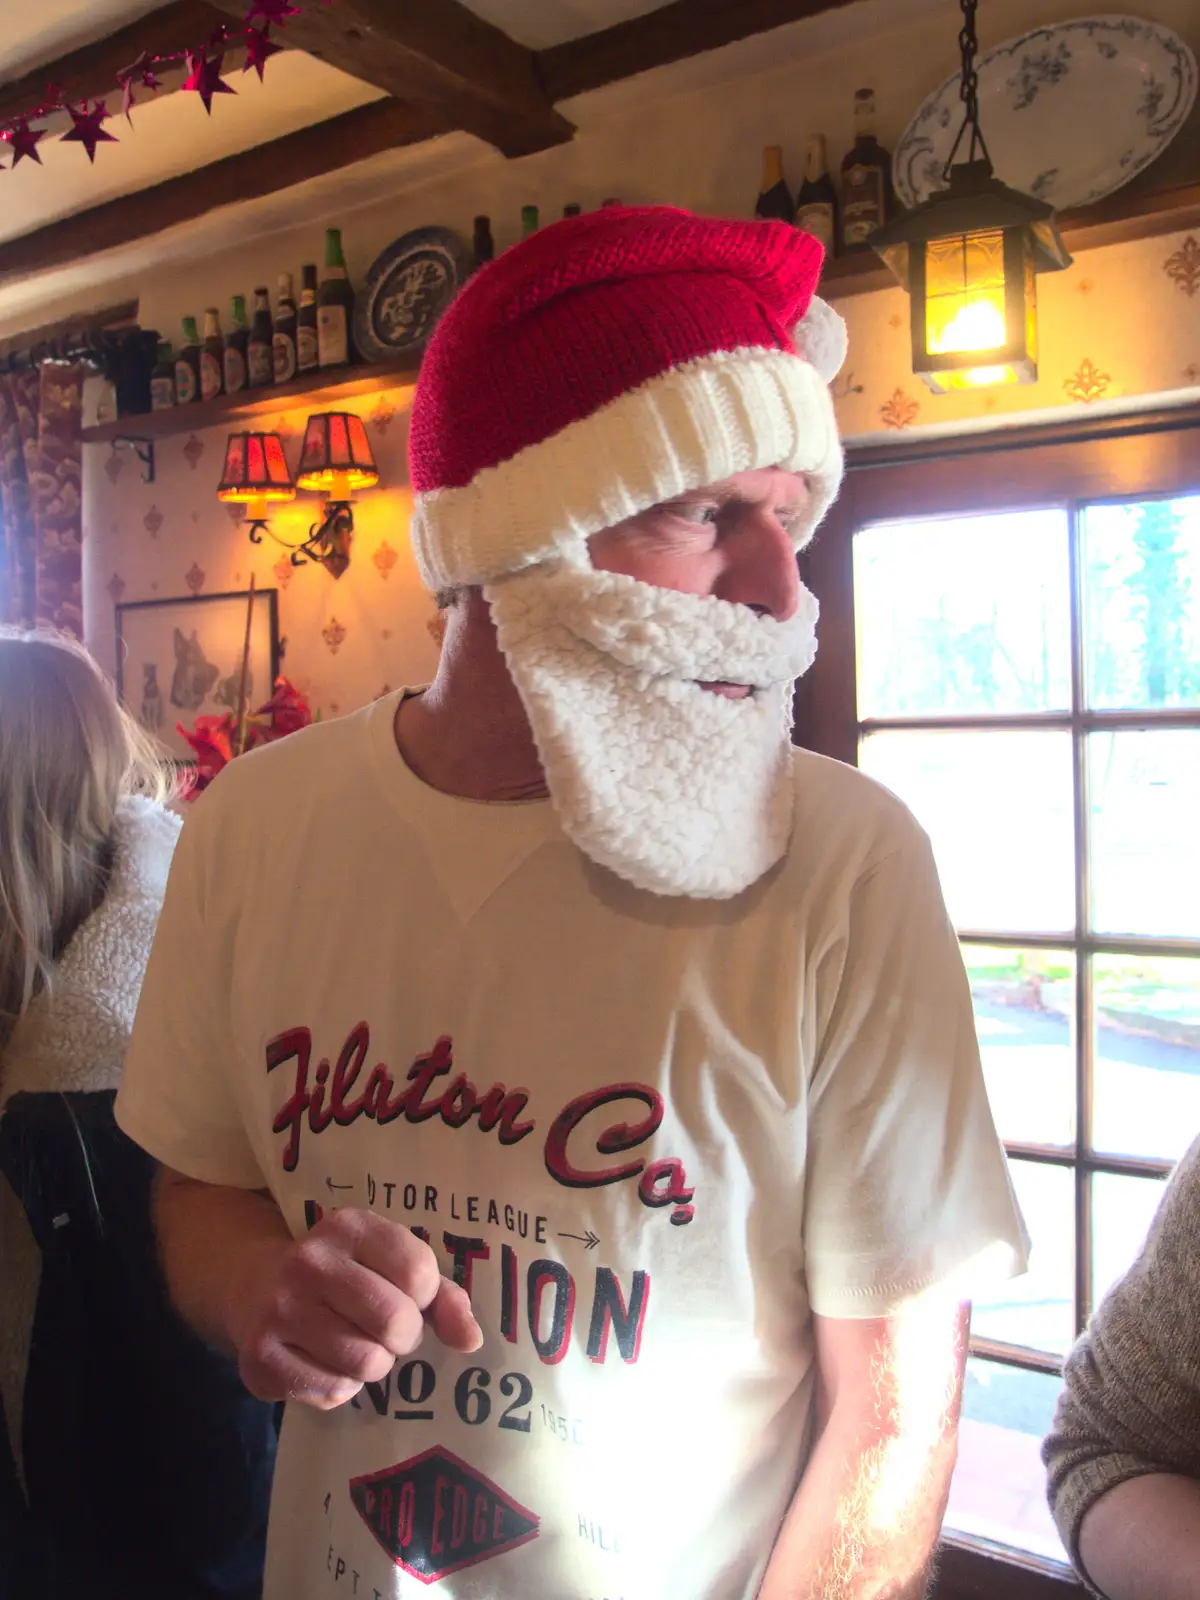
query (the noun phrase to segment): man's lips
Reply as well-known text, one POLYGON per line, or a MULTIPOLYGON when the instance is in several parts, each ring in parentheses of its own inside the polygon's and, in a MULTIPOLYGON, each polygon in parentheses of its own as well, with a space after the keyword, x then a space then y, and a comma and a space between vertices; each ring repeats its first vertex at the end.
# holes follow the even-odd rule
POLYGON ((709 692, 733 699, 740 699, 748 697, 753 693, 752 687, 748 685, 720 681, 716 682, 699 682, 699 687, 709 692))

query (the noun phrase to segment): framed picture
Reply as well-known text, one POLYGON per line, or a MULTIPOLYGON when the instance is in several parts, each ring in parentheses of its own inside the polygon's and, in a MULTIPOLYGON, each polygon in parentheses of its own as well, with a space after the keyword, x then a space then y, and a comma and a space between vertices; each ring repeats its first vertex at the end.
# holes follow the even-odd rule
MULTIPOLYGON (((173 761, 192 762, 194 752, 176 730, 178 721, 192 728, 197 717, 237 711, 242 652, 251 595, 249 590, 117 604, 116 609, 117 689, 124 706, 159 740, 173 761)), ((279 668, 277 590, 263 589, 254 591, 247 676, 247 705, 251 709, 269 699, 279 668)))

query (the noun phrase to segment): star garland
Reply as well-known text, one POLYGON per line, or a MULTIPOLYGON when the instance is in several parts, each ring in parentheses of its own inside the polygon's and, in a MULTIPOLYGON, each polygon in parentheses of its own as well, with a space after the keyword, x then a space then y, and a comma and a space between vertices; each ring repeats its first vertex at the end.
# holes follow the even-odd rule
MULTIPOLYGON (((160 53, 145 52, 116 75, 114 90, 121 93, 121 110, 132 126, 136 91, 156 92, 161 86, 163 73, 182 67, 188 72, 181 89, 197 94, 210 116, 214 96, 238 92, 220 76, 226 51, 239 46, 245 50, 243 73, 254 69, 262 82, 267 61, 284 47, 270 39, 271 27, 286 27, 287 18, 301 14, 302 7, 287 0, 249 0, 245 22, 241 25, 220 25, 208 39, 184 50, 160 53)), ((55 84, 48 84, 42 101, 21 114, 0 120, 0 155, 8 146, 14 168, 26 157, 41 164, 38 144, 51 130, 32 125, 55 115, 69 115, 72 123, 59 142, 79 142, 93 164, 98 143, 117 142, 116 136, 100 125, 110 118, 104 96, 91 97, 74 104, 55 84)))

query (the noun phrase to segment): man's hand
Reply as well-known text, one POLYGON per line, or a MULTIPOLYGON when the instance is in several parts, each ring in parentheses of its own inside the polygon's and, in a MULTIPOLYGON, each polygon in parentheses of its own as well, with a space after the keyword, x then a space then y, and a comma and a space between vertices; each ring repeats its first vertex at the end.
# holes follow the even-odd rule
POLYGON ((319 1410, 331 1410, 352 1398, 366 1382, 382 1380, 396 1360, 418 1348, 427 1325, 446 1346, 467 1352, 479 1348, 483 1337, 465 1292, 440 1274, 433 1251, 405 1227, 364 1209, 346 1208, 325 1217, 302 1240, 268 1238, 242 1259, 231 1287, 227 1322, 244 1384, 262 1400, 296 1399, 319 1410))

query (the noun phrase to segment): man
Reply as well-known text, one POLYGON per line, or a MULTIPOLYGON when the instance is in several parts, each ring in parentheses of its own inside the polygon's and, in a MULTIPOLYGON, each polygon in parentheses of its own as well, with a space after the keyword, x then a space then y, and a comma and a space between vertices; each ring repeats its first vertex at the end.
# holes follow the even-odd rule
MULTIPOLYGON (((426 354, 412 416, 413 537, 423 578, 452 599, 437 680, 232 766, 186 828, 146 985, 119 1114, 164 1165, 159 1227, 167 1274, 184 1315, 237 1355, 253 1392, 290 1399, 273 1494, 268 1600, 437 1593, 458 1600, 782 1600, 919 1595, 948 1487, 963 1354, 965 1274, 984 1256, 1016 1264, 1024 1245, 981 1083, 966 982, 926 840, 899 802, 852 770, 790 749, 791 683, 812 661, 816 605, 799 583, 795 555, 835 494, 842 467, 826 379, 793 342, 821 266, 817 242, 782 225, 726 223, 653 208, 606 210, 537 233, 477 275, 446 314, 426 354)), ((799 347, 823 361, 830 317, 801 329, 799 347)))

